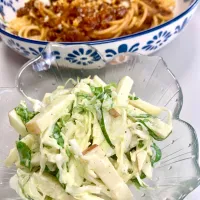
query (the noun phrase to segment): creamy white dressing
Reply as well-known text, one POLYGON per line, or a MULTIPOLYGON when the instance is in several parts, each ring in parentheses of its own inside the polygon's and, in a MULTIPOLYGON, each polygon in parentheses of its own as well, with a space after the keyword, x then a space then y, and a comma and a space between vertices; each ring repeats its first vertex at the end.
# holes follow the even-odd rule
POLYGON ((71 145, 71 148, 73 152, 76 156, 82 156, 82 152, 80 148, 75 139, 71 139, 73 140, 69 140, 69 144, 71 145))

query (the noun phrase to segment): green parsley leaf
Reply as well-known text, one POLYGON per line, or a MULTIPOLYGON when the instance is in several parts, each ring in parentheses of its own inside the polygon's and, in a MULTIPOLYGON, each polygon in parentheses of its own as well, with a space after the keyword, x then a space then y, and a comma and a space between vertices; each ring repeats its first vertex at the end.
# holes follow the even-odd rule
POLYGON ((104 136, 108 144, 113 148, 115 147, 112 143, 106 130, 105 124, 104 121, 103 112, 103 108, 101 108, 101 117, 102 115, 100 122, 99 121, 101 129, 104 136))
POLYGON ((153 143, 152 147, 154 151, 154 155, 151 157, 151 161, 152 167, 154 164, 155 163, 161 160, 162 156, 162 153, 160 148, 154 143, 153 143))
POLYGON ((134 96, 129 95, 129 99, 132 100, 138 100, 139 98, 140 97, 134 96))
POLYGON ((143 141, 140 140, 138 144, 138 147, 141 148, 145 145, 144 144, 143 141))
POLYGON ((64 140, 61 134, 61 130, 62 128, 56 123, 53 130, 53 138, 57 140, 57 144, 61 146, 62 147, 64 147, 64 140))
POLYGON ((25 124, 31 120, 34 116, 38 114, 39 113, 28 111, 27 107, 23 106, 25 105, 20 104, 19 106, 15 108, 15 110, 18 116, 20 117, 24 124, 25 124))
POLYGON ((31 167, 31 151, 29 147, 23 142, 22 141, 18 141, 17 143, 16 141, 16 145, 19 155, 20 159, 20 163, 21 165, 26 167, 30 169, 31 167))

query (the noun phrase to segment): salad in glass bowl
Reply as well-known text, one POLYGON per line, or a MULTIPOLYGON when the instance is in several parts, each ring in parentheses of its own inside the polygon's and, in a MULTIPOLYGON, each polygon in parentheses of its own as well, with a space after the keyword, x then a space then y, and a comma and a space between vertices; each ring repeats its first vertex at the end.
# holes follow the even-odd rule
MULTIPOLYGON (((26 64, 20 71, 15 88, 2 88, 0 92, 2 105, 1 109, 2 119, 0 124, 2 128, 1 147, 1 157, 3 161, 0 168, 0 178, 1 184, 0 193, 1 199, 19 199, 46 200, 86 199, 97 200, 109 199, 124 200, 134 199, 141 200, 163 200, 184 199, 185 196, 199 185, 200 170, 198 163, 198 144, 194 129, 187 123, 178 118, 182 104, 182 94, 178 82, 167 68, 163 60, 157 57, 149 57, 127 53, 116 57, 109 62, 97 69, 73 69, 54 59, 52 53, 50 58, 42 55, 26 64), (12 125, 12 131, 8 124, 12 125)), ((50 45, 47 51, 53 51, 54 45, 50 45)))
POLYGON ((121 200, 128 200, 133 198, 131 191, 128 187, 128 184, 134 184, 138 187, 149 187, 143 180, 145 177, 152 179, 152 166, 161 159, 161 151, 153 140, 165 140, 172 131, 171 112, 164 108, 154 106, 140 99, 134 94, 130 94, 133 83, 133 81, 130 77, 126 76, 120 80, 118 84, 114 83, 107 84, 97 76, 93 78, 77 79, 69 79, 64 86, 59 86, 56 90, 51 93, 46 93, 42 101, 27 97, 28 100, 33 103, 33 111, 28 110, 25 102, 21 102, 21 104, 9 113, 9 118, 11 126, 19 133, 20 137, 15 146, 11 151, 5 162, 8 167, 15 163, 17 168, 17 172, 10 180, 11 187, 24 199, 35 199, 33 200, 53 199, 64 200, 73 198, 82 200, 95 199, 102 200, 106 198, 121 200), (157 116, 167 110, 168 119, 168 123, 162 122, 157 116), (71 81, 75 87, 66 89, 68 81, 71 81))

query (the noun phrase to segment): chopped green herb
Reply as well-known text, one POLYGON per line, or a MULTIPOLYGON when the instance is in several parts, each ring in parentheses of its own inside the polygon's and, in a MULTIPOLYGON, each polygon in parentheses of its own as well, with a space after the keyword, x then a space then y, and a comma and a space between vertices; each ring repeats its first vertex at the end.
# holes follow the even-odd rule
POLYGON ((135 151, 136 151, 136 147, 134 147, 130 149, 130 152, 135 151))
POLYGON ((94 93, 95 95, 95 87, 94 86, 90 86, 90 88, 93 94, 94 93))
POLYGON ((73 108, 73 113, 76 112, 80 113, 81 114, 87 112, 93 112, 93 107, 89 105, 88 106, 80 105, 81 104, 77 105, 77 106, 73 108))
POLYGON ((53 130, 53 138, 57 140, 57 144, 61 146, 62 147, 64 147, 64 140, 61 134, 61 127, 56 123, 53 130))
POLYGON ((151 157, 151 161, 152 167, 154 164, 155 163, 161 160, 162 156, 162 153, 159 147, 154 143, 153 143, 152 147, 154 151, 154 155, 151 157))
POLYGON ((59 181, 60 173, 59 175, 59 170, 58 170, 55 176, 59 181))
POLYGON ((90 86, 92 93, 96 96, 97 96, 98 99, 103 93, 104 92, 103 87, 98 87, 90 86))
POLYGON ((133 96, 129 95, 129 99, 132 100, 137 100, 140 99, 136 96, 133 96))
POLYGON ((108 144, 113 148, 115 147, 112 143, 106 130, 105 124, 104 121, 103 112, 103 108, 101 108, 101 116, 102 114, 101 118, 100 123, 99 121, 101 129, 104 136, 108 144))
POLYGON ((143 118, 143 122, 149 122, 149 119, 145 118, 144 120, 143 118))
POLYGON ((31 151, 29 147, 23 142, 22 141, 18 141, 17 143, 16 141, 16 145, 19 155, 20 159, 20 163, 21 165, 26 167, 30 169, 31 167, 31 151))
POLYGON ((38 114, 39 113, 28 111, 27 107, 23 106, 25 105, 20 104, 19 106, 15 108, 15 110, 18 116, 20 117, 24 124, 30 121, 34 116, 38 114))
MULTIPOLYGON (((131 180, 138 190, 139 189, 144 186, 141 186, 137 178, 134 178, 132 179, 131 180)), ((141 180, 142 179, 146 178, 146 175, 142 172, 140 176, 141 180)))
MULTIPOLYGON (((102 102, 100 103, 103 103, 104 94, 106 93, 106 94, 110 95, 112 91, 108 88, 107 87, 105 91, 103 87, 96 87, 90 86, 91 90, 96 97, 98 99, 102 102)), ((99 121, 102 132, 108 144, 113 148, 114 148, 114 146, 111 141, 106 130, 105 123, 104 124, 103 109, 101 105, 101 119, 99 121)))
POLYGON ((115 154, 111 156, 112 159, 117 160, 117 158, 116 154, 115 154))
POLYGON ((48 145, 43 144, 43 148, 51 149, 53 147, 48 145))
POLYGON ((138 147, 141 148, 145 145, 144 144, 142 140, 140 140, 138 144, 138 147))
POLYGON ((76 94, 77 96, 77 97, 89 99, 89 101, 92 97, 90 95, 83 93, 80 92, 76 94))
POLYGON ((47 196, 46 195, 45 200, 53 200, 51 197, 47 196))
POLYGON ((142 179, 146 178, 146 175, 142 172, 140 176, 141 180, 142 179))
POLYGON ((90 86, 91 90, 96 97, 98 99, 102 102, 104 98, 104 95, 107 94, 109 96, 111 96, 112 92, 112 90, 111 90, 109 85, 103 88, 104 87, 96 87, 90 86))
POLYGON ((132 181, 132 182, 136 187, 138 189, 140 189, 142 187, 137 179, 138 178, 134 178, 130 180, 132 181))
POLYGON ((131 161, 131 157, 129 152, 125 153, 128 160, 131 161))
POLYGON ((104 91, 107 95, 111 97, 112 91, 111 87, 112 89, 112 87, 116 88, 117 86, 117 84, 116 83, 112 83, 104 87, 104 91))
POLYGON ((59 170, 58 169, 57 167, 56 170, 52 171, 49 169, 47 165, 46 164, 45 169, 44 171, 55 177, 56 177, 57 174, 59 170))
POLYGON ((129 168, 128 171, 129 174, 132 174, 133 172, 133 170, 129 168))
POLYGON ((148 127, 145 122, 148 122, 148 120, 146 119, 142 120, 139 120, 140 123, 144 125, 147 129, 149 133, 155 140, 160 141, 164 140, 166 138, 161 138, 156 135, 155 132, 148 127))
POLYGON ((70 115, 66 115, 62 117, 57 121, 57 125, 61 128, 64 127, 68 120, 70 119, 70 115))
POLYGON ((66 147, 66 153, 69 158, 71 155, 72 155, 70 150, 68 150, 70 149, 66 147))
POLYGON ((104 90, 104 93, 108 95, 110 97, 111 97, 112 91, 112 90, 108 88, 104 90))

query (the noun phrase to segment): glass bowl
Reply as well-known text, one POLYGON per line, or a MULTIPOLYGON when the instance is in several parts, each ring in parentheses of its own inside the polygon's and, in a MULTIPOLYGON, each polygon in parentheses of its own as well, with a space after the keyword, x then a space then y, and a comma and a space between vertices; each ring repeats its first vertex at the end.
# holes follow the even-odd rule
MULTIPOLYGON (((140 55, 135 53, 126 53, 120 54, 113 58, 107 63, 101 58, 96 66, 94 64, 92 68, 84 68, 74 64, 72 59, 71 63, 61 59, 56 59, 57 54, 53 53, 59 48, 66 52, 70 52, 70 47, 56 44, 49 44, 43 52, 36 58, 28 62, 21 68, 16 80, 16 87, 10 88, 0 88, 0 109, 1 113, 0 128, 0 200, 20 199, 14 191, 9 186, 9 179, 15 172, 15 168, 9 168, 4 167, 3 161, 8 154, 18 136, 10 126, 7 114, 12 109, 18 105, 20 100, 24 99, 28 101, 24 95, 30 96, 33 98, 42 99, 44 93, 53 91, 59 85, 63 85, 68 78, 82 78, 97 74, 101 78, 106 82, 118 82, 120 78, 126 75, 130 76, 134 81, 132 92, 135 92, 137 96, 153 104, 160 106, 165 106, 171 110, 173 114, 173 133, 165 140, 156 144, 161 148, 163 156, 161 160, 155 167, 153 175, 153 180, 149 182, 154 188, 137 190, 135 187, 131 187, 135 200, 182 200, 193 190, 200 184, 200 168, 198 164, 198 141, 195 131, 192 126, 183 120, 179 119, 179 115, 182 107, 183 98, 180 86, 177 80, 167 67, 162 58, 153 56, 149 57, 140 55)), ((78 47, 89 51, 94 51, 94 48, 84 45, 78 47)))

